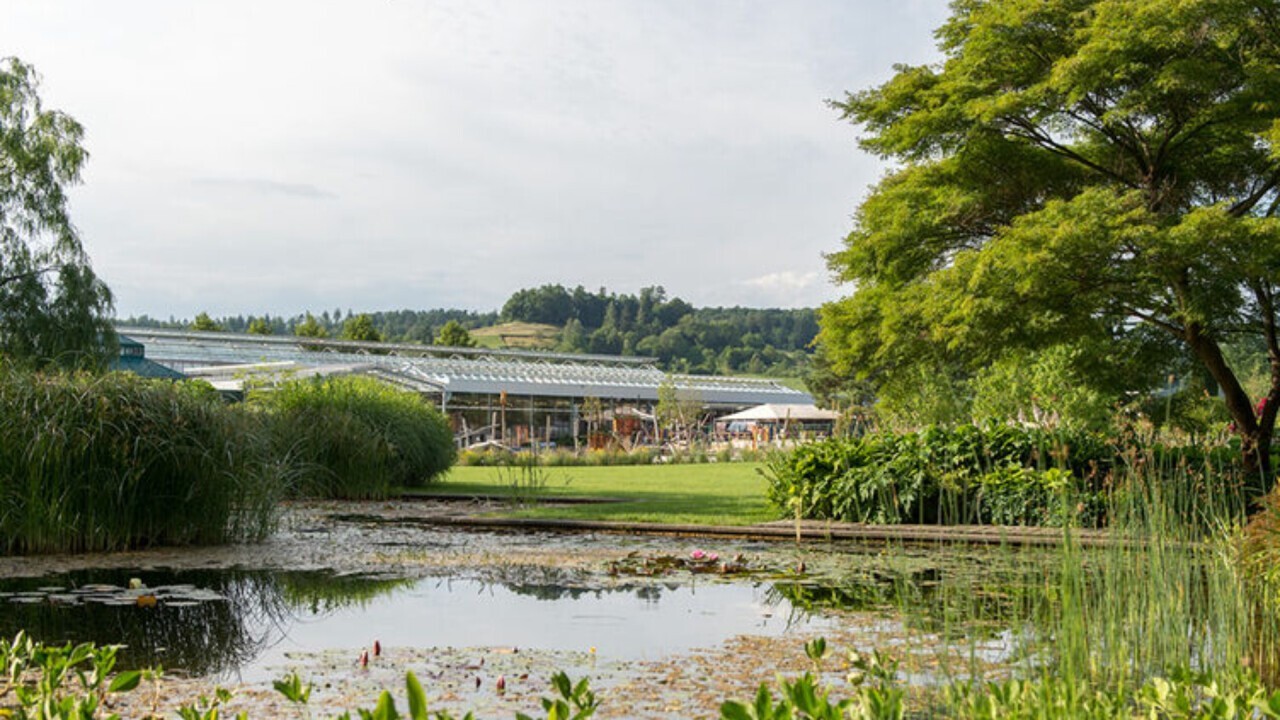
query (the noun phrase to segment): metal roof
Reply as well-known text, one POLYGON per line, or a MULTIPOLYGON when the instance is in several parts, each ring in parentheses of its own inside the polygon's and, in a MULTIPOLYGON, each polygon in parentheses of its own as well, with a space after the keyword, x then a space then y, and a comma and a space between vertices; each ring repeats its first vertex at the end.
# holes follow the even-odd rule
POLYGON ((710 406, 737 407, 770 403, 812 403, 811 396, 770 379, 691 375, 669 375, 653 366, 654 358, 644 358, 505 350, 501 351, 345 341, 326 341, 288 336, 264 336, 119 327, 117 333, 144 344, 148 357, 159 363, 184 367, 293 362, 310 367, 341 364, 361 365, 367 372, 425 391, 453 394, 507 394, 555 397, 595 397, 620 400, 657 401, 659 386, 667 383, 710 406))

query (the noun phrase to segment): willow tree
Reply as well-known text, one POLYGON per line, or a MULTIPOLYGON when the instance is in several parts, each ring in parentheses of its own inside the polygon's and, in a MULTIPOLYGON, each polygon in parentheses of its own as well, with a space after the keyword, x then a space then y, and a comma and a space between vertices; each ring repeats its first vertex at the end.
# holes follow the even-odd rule
POLYGON ((861 147, 890 161, 894 169, 877 184, 860 207, 844 249, 829 256, 830 266, 854 291, 823 308, 821 340, 836 367, 846 373, 892 372, 933 357, 980 366, 1011 349, 1072 342, 1106 350, 1096 358, 1124 362, 1132 342, 1162 337, 1180 347, 1215 380, 1242 439, 1246 460, 1270 476, 1270 443, 1280 401, 1280 339, 1277 335, 1277 292, 1280 276, 1280 0, 954 0, 950 18, 936 33, 944 59, 931 66, 898 66, 890 81, 833 103, 862 130, 861 147), (1245 333, 1261 337, 1270 357, 1270 390, 1260 415, 1222 351, 1224 343, 1245 333))
POLYGON ((0 61, 0 355, 37 366, 52 364, 79 366, 100 364, 115 339, 110 322, 113 296, 93 271, 67 209, 67 188, 79 182, 81 169, 88 155, 82 146, 83 130, 75 120, 58 111, 44 109, 38 94, 38 79, 31 67, 11 58, 0 61))

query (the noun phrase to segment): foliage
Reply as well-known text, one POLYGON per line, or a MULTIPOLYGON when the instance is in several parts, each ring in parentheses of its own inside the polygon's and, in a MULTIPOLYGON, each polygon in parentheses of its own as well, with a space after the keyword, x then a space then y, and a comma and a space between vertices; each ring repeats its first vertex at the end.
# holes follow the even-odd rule
POLYGON ((973 382, 973 399, 972 418, 979 423, 998 422, 1015 418, 1056 426, 1077 427, 1100 431, 1109 429, 1120 397, 1105 392, 1085 381, 1075 362, 1082 350, 1066 345, 1056 345, 1035 353, 1014 351, 1007 354, 989 366, 978 371, 973 382))
POLYGON ((1280 692, 1271 692, 1253 675, 1243 672, 1239 678, 1219 678, 1207 673, 1192 673, 1182 670, 1165 677, 1154 677, 1135 692, 1127 688, 1107 689, 1092 687, 1071 678, 1047 677, 1031 680, 1011 680, 989 683, 979 688, 957 683, 948 688, 949 717, 977 720, 1002 720, 1016 718, 1078 718, 1082 720, 1125 720, 1136 717, 1148 717, 1169 720, 1211 720, 1235 718, 1280 718, 1280 692))
POLYGON ((438 345, 456 347, 475 347, 477 343, 467 330, 457 320, 448 320, 434 339, 434 344, 438 345))
MULTIPOLYGON (((112 676, 118 650, 115 646, 98 648, 91 644, 48 646, 35 643, 22 632, 11 641, 0 639, 0 670, 5 674, 0 680, 0 703, 11 695, 15 704, 8 706, 0 704, 0 715, 17 719, 66 720, 80 720, 98 717, 108 695, 134 690, 142 678, 141 671, 131 671, 112 676)), ((116 719, 118 715, 109 713, 105 718, 116 719)))
MULTIPOLYGON (((556 672, 551 678, 552 686, 559 697, 541 699, 541 704, 546 712, 548 720, 585 720, 593 716, 599 705, 595 695, 590 689, 588 678, 583 678, 575 684, 564 672, 556 672)), ((517 712, 515 720, 533 720, 533 717, 517 712)))
POLYGON ((1138 462, 1194 484, 1208 474, 1225 490, 1242 476, 1230 446, 1216 447, 1112 444, 1102 435, 1083 430, 1028 428, 990 424, 982 426, 932 427, 909 433, 879 432, 851 438, 835 438, 798 447, 790 452, 774 454, 766 463, 769 500, 781 515, 846 521, 877 523, 921 522, 1056 525, 1082 524, 1090 527, 1102 521, 1103 494, 1116 473, 1138 462))
POLYGON ((215 391, 203 384, 147 380, 128 374, 36 374, 0 367, 0 552, 61 552, 114 550, 162 544, 208 544, 263 537, 273 526, 274 508, 286 481, 287 469, 271 454, 258 418, 223 405, 215 391))
POLYGON ((249 323, 246 330, 247 334, 266 335, 270 335, 274 334, 274 327, 264 318, 252 318, 249 323))
POLYGON ((970 417, 969 399, 966 379, 955 372, 954 368, 939 364, 910 367, 883 378, 876 388, 875 415, 885 427, 907 430, 934 425, 954 425, 966 422, 970 417))
POLYGON ((196 315, 189 328, 194 331, 215 332, 221 332, 225 329, 212 319, 207 312, 202 311, 196 315))
POLYGON ((347 498, 386 497, 394 486, 417 487, 432 481, 452 466, 455 456, 452 433, 444 416, 415 393, 401 391, 376 379, 357 376, 341 376, 287 381, 275 387, 254 389, 250 394, 250 403, 265 410, 272 423, 277 451, 298 463, 299 492, 304 495, 347 498))
MULTIPOLYGON (((1138 717, 1171 720, 1226 720, 1236 718, 1280 718, 1280 691, 1272 691, 1251 671, 1196 672, 1175 668, 1165 675, 1157 675, 1137 684, 1099 686, 1072 675, 1046 675, 1032 679, 1010 679, 987 683, 956 681, 944 687, 940 699, 929 708, 928 716, 966 720, 1005 720, 1077 718, 1081 720, 1127 720, 1138 717)), ((897 663, 876 651, 869 654, 850 651, 847 665, 850 669, 843 692, 821 683, 813 673, 807 672, 795 679, 779 678, 777 697, 767 684, 761 684, 754 699, 749 704, 731 699, 721 705, 721 720, 899 720, 907 716, 906 693, 898 676, 897 663)))
MULTIPOLYGON (((905 716, 905 692, 898 680, 898 663, 876 651, 868 655, 854 651, 849 653, 847 664, 851 669, 846 679, 851 689, 851 696, 840 700, 832 700, 833 688, 821 687, 814 674, 807 672, 795 680, 779 679, 781 697, 776 700, 766 684, 761 685, 751 705, 731 700, 723 703, 720 710, 722 720, 897 720, 905 716)), ((806 653, 820 672, 826 649, 825 639, 819 638, 806 645, 806 653)))
POLYGON ((374 325, 371 317, 367 314, 361 314, 347 319, 342 326, 341 338, 345 340, 368 342, 382 342, 384 338, 374 325))
MULTIPOLYGON (((454 720, 455 716, 446 711, 429 712, 427 694, 415 675, 410 671, 405 676, 407 714, 401 715, 390 692, 383 690, 373 709, 358 709, 354 716, 348 711, 338 716, 334 720, 350 720, 354 717, 364 720, 454 720)), ((575 683, 564 672, 555 672, 550 680, 557 697, 544 697, 540 700, 548 720, 586 720, 593 716, 599 705, 586 677, 575 683)), ((291 702, 304 706, 308 703, 312 686, 305 683, 294 673, 273 684, 277 691, 291 702)), ((531 716, 521 713, 515 713, 516 720, 534 720, 531 716)), ((460 720, 472 720, 474 716, 469 712, 460 720)))
POLYGON ((113 351, 114 332, 109 320, 113 301, 109 289, 93 272, 67 208, 67 188, 79 182, 81 169, 88 156, 82 145, 83 129, 74 119, 58 111, 45 109, 38 95, 39 79, 33 68, 14 58, 0 60, 0 355, 39 367, 55 364, 64 367, 101 367, 113 351))
POLYGON ((1144 353, 1158 360, 1126 377, 1129 390, 1146 390, 1163 381, 1169 358, 1190 357, 1213 379, 1226 401, 1251 464, 1266 470, 1276 409, 1280 407, 1280 339, 1277 335, 1275 293, 1280 284, 1280 184, 1275 169, 1280 107, 1270 101, 1280 89, 1280 46, 1275 45, 1274 7, 1254 0, 1066 0, 1039 3, 995 0, 953 3, 951 17, 936 33, 944 59, 939 66, 897 68, 891 80, 834 104, 847 119, 863 128, 862 147, 898 164, 861 205, 844 249, 830 256, 831 269, 857 289, 851 296, 823 307, 821 338, 840 373, 888 377, 923 360, 977 369, 1013 350, 1080 340, 1099 367, 1144 353), (1262 338, 1275 368, 1266 387, 1272 406, 1260 416, 1222 352, 1225 341, 1242 335, 1262 338), (1178 351, 1161 356, 1151 350, 1171 345, 1178 351))
POLYGON ((294 330, 295 335, 300 337, 325 338, 329 336, 329 331, 322 325, 317 320, 311 313, 306 313, 305 319, 295 325, 294 330))

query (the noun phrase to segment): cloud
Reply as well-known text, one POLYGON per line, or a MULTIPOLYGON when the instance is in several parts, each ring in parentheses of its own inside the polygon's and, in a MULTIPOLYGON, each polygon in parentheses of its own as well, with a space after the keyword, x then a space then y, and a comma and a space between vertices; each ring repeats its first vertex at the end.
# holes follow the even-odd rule
POLYGON ((772 294, 793 293, 799 293, 811 288, 819 279, 821 275, 817 272, 810 272, 800 273, 792 271, 781 271, 745 280, 743 284, 772 294))
POLYGON ((116 288, 119 313, 154 316, 293 311, 302 307, 498 307, 513 290, 550 282, 630 292, 655 284, 698 305, 814 306, 839 294, 824 278, 822 253, 838 249, 859 198, 884 171, 881 162, 856 150, 856 134, 823 100, 886 80, 893 64, 935 61, 931 29, 945 17, 947 4, 936 0, 885 3, 826 0, 789 4, 752 0, 609 2, 584 0, 514 3, 498 0, 408 0, 367 4, 328 0, 177 4, 154 0, 117 4, 48 0, 6 5, 0 45, 40 69, 46 106, 68 112, 84 125, 92 158, 71 207, 99 274, 116 288))
POLYGON ((257 178, 196 178, 191 183, 196 186, 247 192, 255 194, 269 194, 282 195, 308 199, 331 199, 337 196, 314 185, 303 183, 289 183, 257 178))

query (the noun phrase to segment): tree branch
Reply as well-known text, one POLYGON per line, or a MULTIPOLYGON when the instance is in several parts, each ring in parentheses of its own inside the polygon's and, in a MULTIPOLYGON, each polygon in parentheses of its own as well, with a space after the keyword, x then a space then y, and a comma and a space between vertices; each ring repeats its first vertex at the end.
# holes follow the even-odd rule
POLYGON ((1266 195, 1280 185, 1280 170, 1277 170, 1251 194, 1235 203, 1228 211, 1233 217, 1240 217, 1252 210, 1266 195))
POLYGON ((4 276, 0 276, 0 287, 3 287, 9 283, 45 274, 53 271, 59 269, 62 265, 52 265, 46 267, 30 271, 4 276))
POLYGON ((1006 118, 1011 126, 1021 131, 1012 131, 1014 135, 1030 141, 1048 151, 1071 160, 1085 166, 1122 184, 1133 189, 1138 189, 1137 185, 1127 178, 1081 155, 1072 149, 1054 140, 1033 123, 1023 118, 1006 118))
POLYGON ((1143 311, 1133 307, 1121 306, 1124 312, 1152 325, 1169 332, 1179 339, 1185 339, 1186 335, 1185 328, 1165 320, 1163 320, 1148 312, 1143 311))

